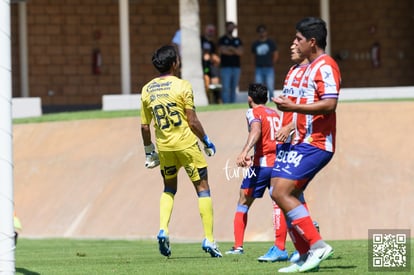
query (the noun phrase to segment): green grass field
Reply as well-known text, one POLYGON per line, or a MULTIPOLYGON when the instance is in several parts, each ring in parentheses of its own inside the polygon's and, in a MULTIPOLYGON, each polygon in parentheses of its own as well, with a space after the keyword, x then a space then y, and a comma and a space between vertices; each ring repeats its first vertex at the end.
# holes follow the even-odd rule
MULTIPOLYGON (((276 274, 279 268, 287 266, 289 262, 260 263, 255 259, 265 253, 270 246, 271 242, 245 242, 245 255, 225 255, 221 258, 212 258, 200 248, 202 243, 171 243, 172 251, 171 257, 167 258, 159 254, 157 240, 83 240, 61 239, 19 239, 16 250, 16 274, 34 275, 39 274, 51 275, 68 274, 72 275, 85 274, 184 274, 276 274)), ((329 241, 336 251, 332 258, 322 262, 318 273, 327 274, 376 274, 368 271, 368 240, 355 240, 351 241, 329 241)), ((231 247, 232 243, 219 243, 222 252, 231 247)), ((409 272, 381 272, 380 274, 413 274, 409 272)), ((292 243, 288 241, 287 246, 288 251, 292 251, 292 243)), ((411 254, 411 263, 413 263, 413 254, 411 254)))

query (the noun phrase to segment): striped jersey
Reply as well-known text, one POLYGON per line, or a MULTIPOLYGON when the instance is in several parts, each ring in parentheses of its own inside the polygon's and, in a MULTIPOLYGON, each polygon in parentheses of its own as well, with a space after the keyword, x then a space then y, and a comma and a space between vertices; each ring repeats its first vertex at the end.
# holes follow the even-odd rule
MULTIPOLYGON (((291 101, 296 103, 297 98, 300 96, 300 88, 301 80, 308 65, 309 64, 297 64, 292 66, 288 72, 285 78, 282 93, 283 96, 288 97, 291 101)), ((285 126, 292 122, 294 112, 281 112, 280 115, 281 123, 281 127, 285 126)), ((291 142, 290 137, 286 140, 287 144, 291 142)))
POLYGON ((246 113, 246 117, 249 131, 250 131, 250 127, 253 122, 259 122, 261 125, 261 135, 259 139, 256 143, 254 150, 254 160, 253 165, 256 166, 269 167, 273 167, 275 161, 276 153, 276 144, 275 135, 280 125, 279 116, 276 110, 267 107, 263 105, 259 105, 254 108, 249 109, 246 113))
POLYGON ((185 149, 193 145, 197 142, 197 138, 194 133, 190 129, 185 111, 187 109, 191 109, 195 110, 192 87, 190 82, 171 75, 166 75, 155 78, 149 82, 142 88, 141 99, 141 124, 150 124, 154 118, 154 123, 155 133, 158 150, 163 151, 175 151, 185 149))
MULTIPOLYGON (((337 99, 339 96, 341 77, 339 68, 334 59, 327 55, 323 54, 311 62, 308 66, 304 74, 300 88, 300 96, 296 102, 300 104, 311 104, 320 100, 332 98, 337 99)), ((331 152, 335 152, 336 126, 336 112, 322 115, 301 114, 297 113, 296 124, 295 143, 307 143, 318 148, 331 152)))

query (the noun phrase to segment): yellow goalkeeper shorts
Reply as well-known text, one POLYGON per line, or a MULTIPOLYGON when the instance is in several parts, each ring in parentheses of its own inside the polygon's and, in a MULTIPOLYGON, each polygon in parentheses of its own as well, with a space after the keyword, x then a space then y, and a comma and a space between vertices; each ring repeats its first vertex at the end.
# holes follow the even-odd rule
POLYGON ((200 180, 199 170, 198 169, 207 167, 207 163, 205 158, 197 143, 183 150, 177 151, 159 151, 160 167, 162 174, 165 179, 169 179, 177 177, 178 172, 181 167, 184 167, 189 178, 194 182, 200 180))

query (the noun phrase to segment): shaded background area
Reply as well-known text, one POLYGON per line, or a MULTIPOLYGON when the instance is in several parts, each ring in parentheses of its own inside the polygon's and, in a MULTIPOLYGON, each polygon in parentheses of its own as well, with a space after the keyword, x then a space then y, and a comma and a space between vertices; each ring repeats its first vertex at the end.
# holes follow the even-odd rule
MULTIPOLYGON (((159 198, 162 188, 160 171, 144 169, 144 152, 139 127, 140 119, 136 118, 103 119, 14 125, 14 157, 15 209, 24 226, 20 236, 31 238, 56 237, 87 238, 125 238, 142 239, 155 237, 158 232, 159 198)), ((313 181, 305 193, 313 218, 318 221, 325 239, 367 239, 369 229, 406 229, 414 227, 414 218, 412 214, 414 186, 413 182, 414 146, 410 141, 413 135, 414 115, 414 102, 340 103, 337 110, 338 130, 337 152, 333 159, 313 181)), ((215 215, 215 233, 217 241, 231 241, 233 237, 233 219, 243 170, 235 168, 235 159, 244 144, 247 134, 245 119, 245 109, 199 113, 199 117, 218 150, 217 155, 207 159, 209 164, 209 178, 212 192, 215 215)), ((170 226, 171 239, 197 242, 203 238, 195 191, 183 171, 180 172, 180 182, 170 226)), ((256 201, 250 212, 245 241, 272 241, 271 203, 269 196, 265 195, 263 199, 256 201)))

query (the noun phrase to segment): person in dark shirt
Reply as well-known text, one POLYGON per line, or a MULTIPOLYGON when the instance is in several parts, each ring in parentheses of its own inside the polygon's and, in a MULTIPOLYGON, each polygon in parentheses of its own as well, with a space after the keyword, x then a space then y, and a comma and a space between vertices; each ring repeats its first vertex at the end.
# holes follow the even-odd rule
POLYGON ((265 25, 258 25, 256 31, 258 34, 258 39, 252 43, 251 50, 255 57, 255 82, 260 83, 264 85, 268 88, 269 93, 268 97, 269 99, 273 97, 274 89, 275 78, 275 74, 274 65, 278 61, 279 55, 276 43, 272 39, 268 38, 267 30, 265 25))
POLYGON ((236 90, 239 83, 240 75, 241 72, 240 63, 241 56, 243 55, 243 48, 241 39, 237 37, 233 36, 233 31, 235 30, 236 26, 234 22, 226 22, 225 26, 226 28, 226 34, 219 38, 219 52, 221 61, 220 72, 221 79, 222 85, 222 97, 223 103, 232 103, 236 101, 236 90))

